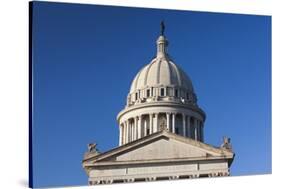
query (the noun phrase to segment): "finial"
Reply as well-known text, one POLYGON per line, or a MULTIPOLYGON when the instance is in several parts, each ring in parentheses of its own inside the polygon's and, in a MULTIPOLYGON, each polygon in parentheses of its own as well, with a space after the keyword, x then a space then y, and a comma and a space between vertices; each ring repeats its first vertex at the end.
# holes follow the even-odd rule
POLYGON ((160 26, 160 30, 162 37, 164 35, 165 25, 164 26, 164 21, 162 19, 160 26))

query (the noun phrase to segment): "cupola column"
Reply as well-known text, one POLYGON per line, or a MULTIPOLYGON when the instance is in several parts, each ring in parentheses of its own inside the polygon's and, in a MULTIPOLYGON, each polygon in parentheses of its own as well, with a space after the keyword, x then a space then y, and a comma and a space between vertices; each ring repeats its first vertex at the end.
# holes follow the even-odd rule
POLYGON ((205 123, 201 122, 201 141, 204 142, 204 124, 205 123))
POLYGON ((195 140, 198 140, 198 122, 196 118, 194 121, 194 130, 195 140))
POLYGON ((187 132, 189 138, 191 138, 191 134, 190 121, 190 116, 187 116, 187 130, 188 134, 187 132))
POLYGON ((186 115, 184 114, 182 114, 183 126, 183 136, 186 137, 186 115))
POLYGON ((130 120, 128 120, 128 127, 129 125, 128 130, 128 134, 129 132, 128 137, 128 142, 131 142, 132 140, 131 141, 132 137, 132 130, 131 125, 132 127, 130 120))
POLYGON ((132 141, 136 140, 135 139, 135 124, 136 123, 132 122, 132 141))
POLYGON ((128 143, 129 142, 128 138, 129 140, 129 123, 127 119, 125 122, 126 128, 126 132, 125 143, 128 143))
POLYGON ((123 145, 122 144, 122 133, 123 135, 122 130, 122 124, 120 124, 119 129, 119 146, 123 145))
POLYGON ((141 115, 137 118, 139 119, 138 130, 138 139, 141 138, 141 134, 142 120, 142 116, 141 115))
POLYGON ((135 131, 135 139, 138 139, 138 135, 137 137, 138 131, 138 124, 137 117, 134 117, 134 121, 135 131))
POLYGON ((155 119, 154 132, 157 132, 158 126, 158 113, 155 113, 155 119))
POLYGON ((144 125, 143 129, 144 127, 143 132, 143 136, 146 136, 147 134, 147 121, 144 117, 144 125))
POLYGON ((172 133, 175 133, 175 113, 172 113, 172 133))
POLYGON ((149 125, 149 131, 151 135, 153 132, 153 114, 149 114, 149 123, 150 127, 149 125))
POLYGON ((198 140, 201 141, 201 123, 200 122, 202 121, 198 120, 198 140))
POLYGON ((167 129, 169 132, 170 129, 170 113, 166 113, 167 129))

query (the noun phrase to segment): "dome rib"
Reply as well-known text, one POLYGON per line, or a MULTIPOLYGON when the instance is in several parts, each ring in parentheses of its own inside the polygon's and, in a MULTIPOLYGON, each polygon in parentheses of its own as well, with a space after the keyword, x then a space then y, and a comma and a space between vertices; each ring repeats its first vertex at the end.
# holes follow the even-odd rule
POLYGON ((134 79, 135 83, 134 81, 135 86, 134 87, 134 92, 137 88, 138 84, 138 80, 141 73, 145 67, 143 67, 139 72, 137 75, 135 81, 134 79))
POLYGON ((182 85, 182 83, 181 79, 182 79, 180 74, 179 71, 179 70, 176 65, 172 62, 170 62, 173 67, 175 70, 177 75, 178 85, 182 85))
POLYGON ((147 80, 148 74, 152 65, 155 61, 155 60, 154 58, 150 64, 149 64, 147 69, 145 75, 144 85, 146 86, 147 84, 147 80))
POLYGON ((163 60, 160 59, 157 66, 158 66, 157 69, 157 75, 156 76, 157 80, 157 84, 161 83, 160 82, 160 73, 161 61, 163 60))
POLYGON ((168 69, 169 79, 171 84, 173 84, 172 78, 172 74, 170 62, 171 61, 167 60, 168 69))

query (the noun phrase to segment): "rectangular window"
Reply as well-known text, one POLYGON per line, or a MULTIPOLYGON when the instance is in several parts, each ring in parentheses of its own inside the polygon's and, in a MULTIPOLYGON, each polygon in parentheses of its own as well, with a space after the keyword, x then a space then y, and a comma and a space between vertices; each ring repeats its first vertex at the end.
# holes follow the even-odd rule
POLYGON ((138 98, 138 93, 135 93, 135 100, 139 99, 138 98))
POLYGON ((150 97, 150 90, 148 88, 147 93, 147 97, 150 97))
POLYGON ((164 96, 164 88, 161 88, 160 95, 160 96, 164 96))
POLYGON ((175 89, 175 97, 178 97, 178 91, 179 90, 175 89))
POLYGON ((189 100, 189 95, 190 94, 186 93, 186 99, 189 100))

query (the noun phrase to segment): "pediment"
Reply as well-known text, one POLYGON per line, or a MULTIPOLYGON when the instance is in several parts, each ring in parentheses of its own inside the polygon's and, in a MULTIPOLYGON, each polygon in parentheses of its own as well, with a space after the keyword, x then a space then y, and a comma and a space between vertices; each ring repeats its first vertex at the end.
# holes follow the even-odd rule
POLYGON ((233 156, 233 152, 226 151, 219 148, 214 147, 195 140, 176 135, 167 131, 163 131, 156 133, 128 144, 124 145, 100 155, 95 158, 90 162, 128 162, 147 161, 177 159, 203 159, 208 157, 212 157, 233 156))
POLYGON ((114 161, 131 161, 150 160, 173 159, 193 158, 200 157, 206 157, 208 153, 208 155, 218 155, 211 152, 207 152, 207 151, 201 148, 193 146, 189 144, 166 137, 160 137, 156 140, 150 141, 149 142, 136 147, 122 153, 116 155, 107 159, 107 160, 114 161))

